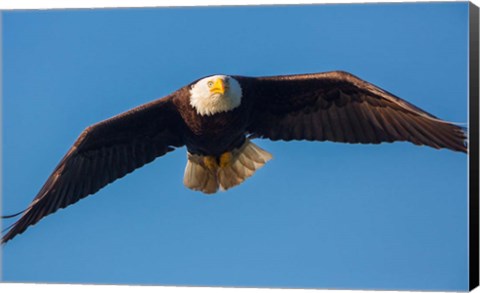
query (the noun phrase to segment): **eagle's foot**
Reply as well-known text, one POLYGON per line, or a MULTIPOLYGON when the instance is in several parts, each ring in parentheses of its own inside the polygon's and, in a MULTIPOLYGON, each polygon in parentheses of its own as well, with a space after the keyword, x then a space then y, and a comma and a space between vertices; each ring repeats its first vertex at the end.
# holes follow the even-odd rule
POLYGON ((233 155, 232 152, 226 152, 222 154, 219 159, 219 165, 222 169, 223 168, 233 165, 232 164, 233 155))
POLYGON ((216 158, 212 156, 204 156, 203 158, 203 162, 206 167, 211 171, 216 171, 218 168, 218 166, 216 158))

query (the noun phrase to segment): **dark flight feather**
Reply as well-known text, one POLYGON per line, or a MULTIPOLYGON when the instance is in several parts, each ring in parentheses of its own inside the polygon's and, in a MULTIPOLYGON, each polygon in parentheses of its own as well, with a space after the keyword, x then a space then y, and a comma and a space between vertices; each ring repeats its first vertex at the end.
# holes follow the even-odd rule
POLYGON ((353 143, 370 143, 377 144, 383 142, 406 141, 435 148, 446 148, 456 151, 467 152, 466 135, 461 127, 441 120, 413 105, 385 91, 346 72, 336 71, 327 73, 249 78, 242 82, 243 77, 238 77, 242 85, 248 83, 248 98, 252 100, 252 121, 248 129, 252 137, 268 138, 274 140, 311 140, 353 143))
POLYGON ((167 97, 133 109, 129 111, 89 127, 83 132, 54 170, 30 205, 23 213, 21 217, 2 238, 2 243, 5 243, 17 235, 25 231, 28 226, 33 225, 46 216, 70 205, 87 196, 96 192, 106 185, 120 178, 160 156, 184 144, 180 134, 183 122, 173 105, 171 97, 167 97))

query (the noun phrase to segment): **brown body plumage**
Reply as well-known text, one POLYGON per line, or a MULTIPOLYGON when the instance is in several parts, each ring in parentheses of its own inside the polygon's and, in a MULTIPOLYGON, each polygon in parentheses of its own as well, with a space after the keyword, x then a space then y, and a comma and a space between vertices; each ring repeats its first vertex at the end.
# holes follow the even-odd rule
POLYGON ((55 169, 37 195, 21 217, 2 238, 3 243, 21 233, 44 217, 81 199, 96 192, 106 185, 178 147, 187 146, 188 160, 184 182, 190 188, 208 193, 214 192, 219 188, 227 189, 242 182, 270 159, 270 155, 253 144, 247 137, 277 140, 303 140, 377 144, 382 142, 407 141, 420 145, 466 152, 465 134, 461 127, 441 120, 401 99, 348 73, 336 71, 314 74, 252 78, 239 76, 225 77, 224 83, 233 78, 241 87, 241 103, 229 109, 207 114, 192 106, 191 90, 195 82, 163 98, 144 105, 89 127, 83 132, 55 169), (204 159, 212 157, 215 161, 204 159))
POLYGON ((242 103, 239 107, 228 112, 224 112, 209 116, 203 116, 197 113, 192 107, 189 102, 188 86, 176 93, 171 100, 177 109, 184 123, 181 123, 184 127, 181 132, 185 143, 189 152, 197 154, 218 156, 225 152, 241 145, 245 138, 245 132, 249 119, 249 107, 248 103, 242 103))

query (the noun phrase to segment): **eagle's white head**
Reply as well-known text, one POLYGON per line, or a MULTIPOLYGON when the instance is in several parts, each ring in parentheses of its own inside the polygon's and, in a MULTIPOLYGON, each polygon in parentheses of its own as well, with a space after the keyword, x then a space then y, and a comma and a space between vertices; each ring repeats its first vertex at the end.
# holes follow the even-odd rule
POLYGON ((207 115, 209 116, 217 113, 226 112, 232 110, 240 105, 242 96, 242 90, 239 82, 232 77, 224 75, 215 75, 209 77, 203 78, 193 85, 190 91, 190 105, 195 108, 197 113, 202 116, 207 115))

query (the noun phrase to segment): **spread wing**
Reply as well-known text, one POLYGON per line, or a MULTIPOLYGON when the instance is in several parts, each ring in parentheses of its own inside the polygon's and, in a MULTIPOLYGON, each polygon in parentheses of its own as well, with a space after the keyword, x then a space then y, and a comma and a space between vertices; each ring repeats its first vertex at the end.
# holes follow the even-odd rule
POLYGON ((240 79, 248 92, 246 96, 252 105, 253 113, 249 131, 253 137, 261 137, 276 140, 304 140, 329 141, 351 143, 375 143, 401 141, 408 141, 418 145, 425 145, 436 148, 446 148, 456 151, 467 152, 465 133, 461 127, 441 120, 411 104, 385 91, 346 72, 336 71, 316 74, 297 75, 240 79))
POLYGON ((183 121, 172 102, 172 95, 144 105, 86 128, 54 170, 32 202, 24 212, 21 217, 2 238, 2 243, 5 243, 39 221, 44 217, 85 197, 96 192, 101 188, 152 161, 157 157, 161 156, 184 144, 180 134, 183 121))

